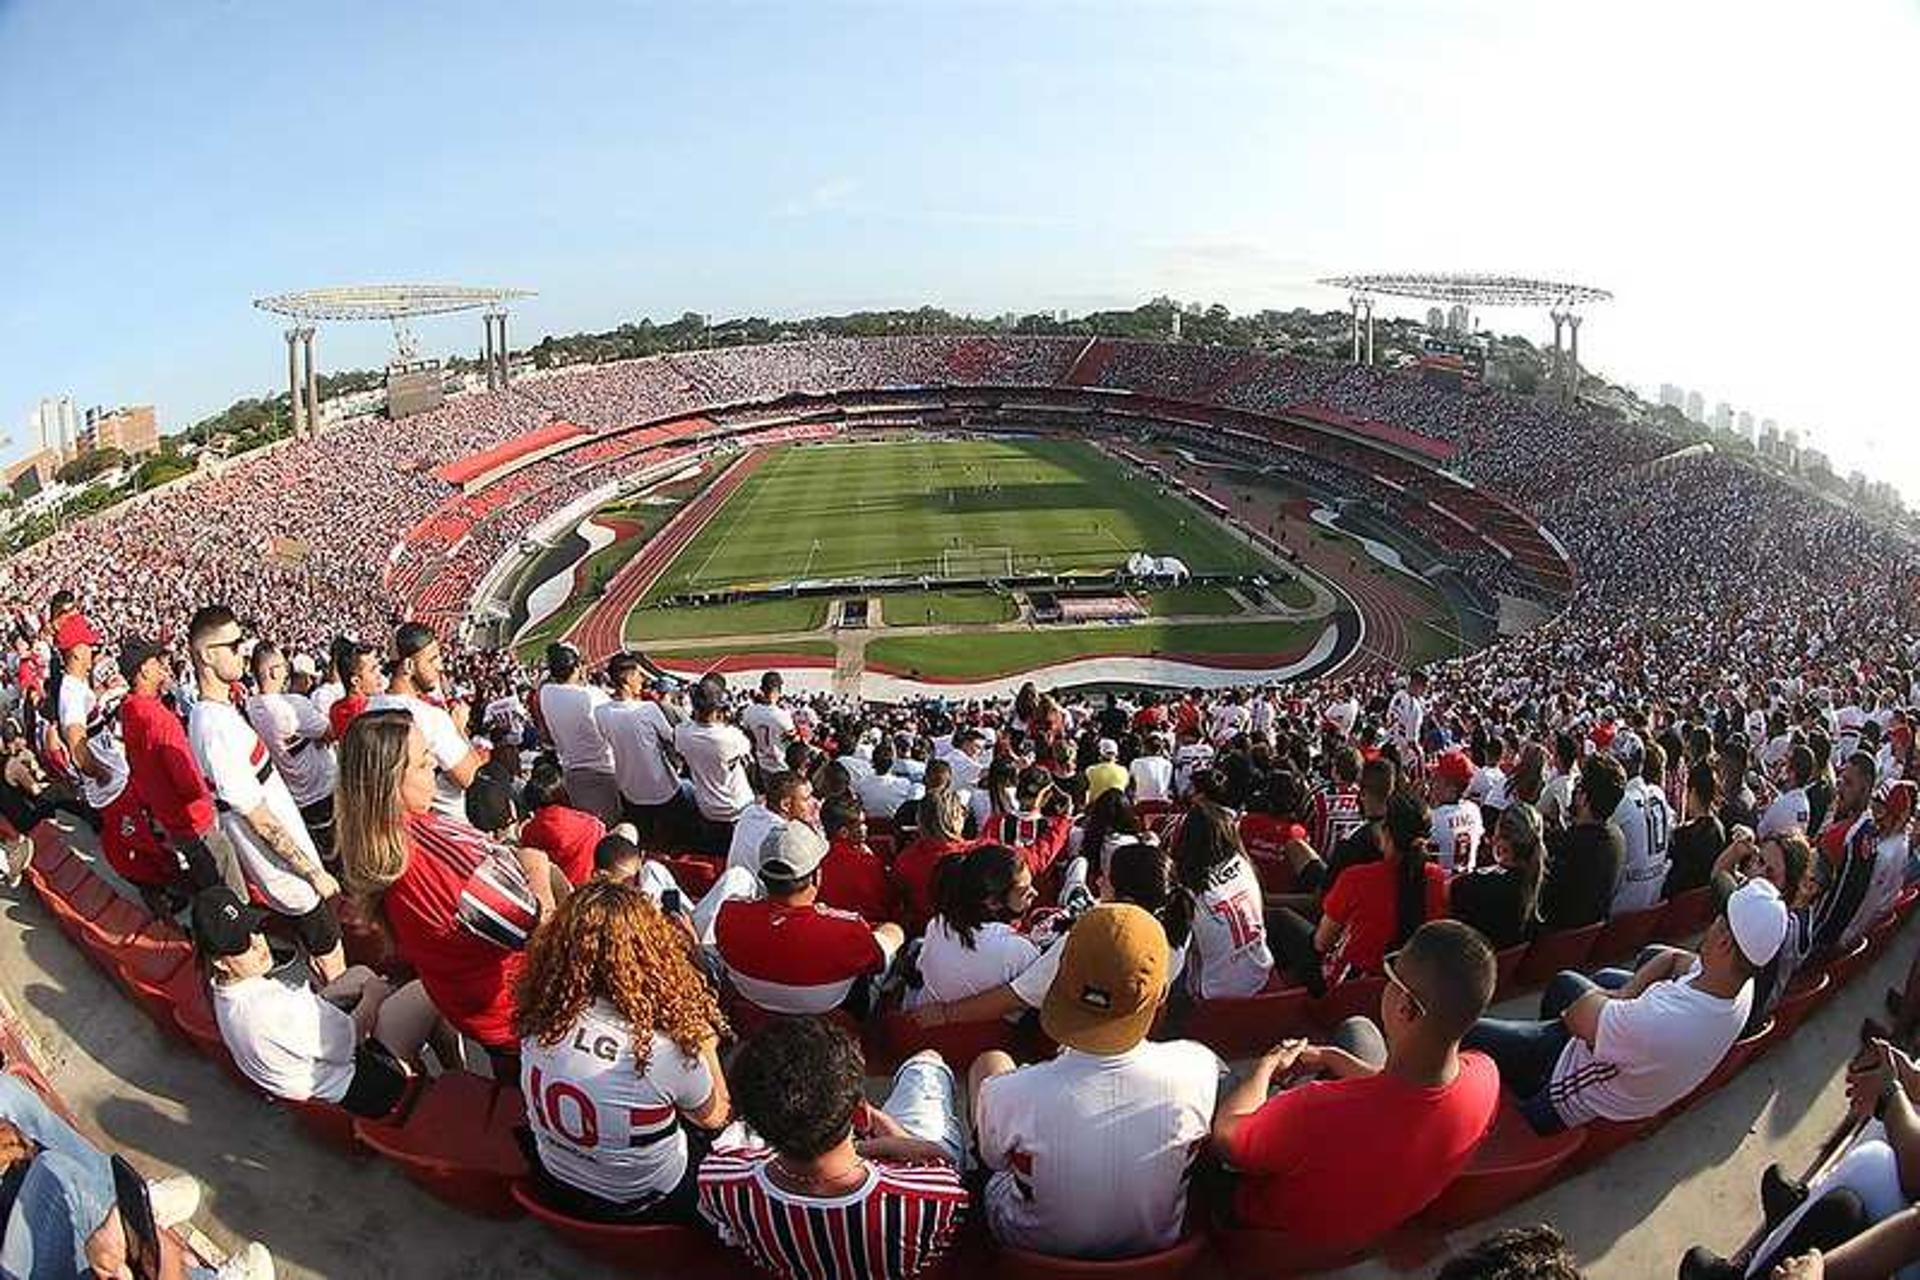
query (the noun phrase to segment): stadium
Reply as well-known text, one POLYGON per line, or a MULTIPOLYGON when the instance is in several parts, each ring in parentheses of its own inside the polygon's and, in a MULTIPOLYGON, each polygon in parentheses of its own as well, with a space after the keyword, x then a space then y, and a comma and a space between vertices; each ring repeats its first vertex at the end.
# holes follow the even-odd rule
MULTIPOLYGON (((1865 758, 1883 839, 1842 815, 1838 865, 1797 898, 1796 969, 1773 986, 1751 1021, 1673 1097, 1538 1134, 1511 1092, 1458 1164, 1389 1228, 1313 1242, 1228 1221, 1125 1262, 1055 1257, 994 1239, 979 1224, 940 1238, 955 1271, 1029 1276, 1420 1273, 1490 1228, 1550 1218, 1573 1235, 1621 1210, 1593 1192, 1688 1132, 1715 1143, 1753 1105, 1775 1050, 1815 1073, 1820 1029, 1899 981, 1884 963, 1913 902, 1903 834, 1880 795, 1912 769, 1911 549, 1893 532, 1749 463, 1593 406, 1264 351, 1067 336, 832 338, 526 372, 403 416, 359 416, 241 457, 66 529, 0 567, 23 645, 153 655, 205 698, 218 696, 200 630, 228 625, 317 688, 366 652, 403 687, 420 643, 438 643, 449 706, 474 709, 469 736, 556 754, 541 813, 563 808, 603 834, 623 813, 677 900, 727 911, 734 822, 656 825, 624 790, 592 818, 547 693, 628 662, 677 720, 722 688, 724 703, 749 729, 783 707, 774 762, 753 761, 760 796, 750 813, 797 785, 866 815, 864 856, 908 889, 916 856, 1005 839, 1049 901, 1067 893, 1068 835, 1100 845, 1129 830, 1179 852, 1169 873, 1185 885, 1186 827, 1224 816, 1267 898, 1264 934, 1334 855, 1324 797, 1358 796, 1333 763, 1398 760, 1402 776, 1444 809, 1485 813, 1485 873, 1513 874, 1503 814, 1549 806, 1555 778, 1605 790, 1597 769, 1672 815, 1673 848, 1632 846, 1632 857, 1677 876, 1680 829, 1758 821, 1805 790, 1794 751, 1823 742, 1844 775, 1865 758), (924 769, 990 733, 1010 780, 951 843, 928 845, 931 802, 868 803, 881 748, 924 769), (1070 798, 1095 768, 1168 757, 1169 787, 1108 807, 1023 812, 1014 792, 1037 775, 1070 798)), ((277 1126, 248 1123, 248 1142, 326 1178, 372 1156, 394 1194, 451 1224, 530 1217, 506 1239, 523 1261, 610 1274, 733 1275, 742 1269, 704 1230, 620 1224, 564 1207, 514 1132, 530 1120, 540 1143, 574 1122, 527 1112, 499 1050, 471 1023, 464 1066, 437 1057, 389 1113, 367 1114, 266 1075, 193 954, 203 925, 122 839, 94 841, 83 824, 20 818, 33 851, 24 872, 49 926, 96 968, 99 1000, 151 1017, 177 1048, 224 1066, 231 1102, 272 1098, 277 1126)), ((1524 1018, 1561 972, 1630 964, 1651 943, 1709 947, 1717 911, 1702 863, 1632 906, 1603 885, 1598 916, 1563 925, 1533 906, 1506 945, 1487 951, 1498 1012, 1524 1018)), ((1291 1037, 1336 1038, 1353 1018, 1388 1018, 1396 979, 1376 967, 1324 985, 1289 967, 1278 933, 1255 988, 1167 1005, 1154 1036, 1192 1040, 1233 1065, 1291 1037)), ((889 1074, 931 1049, 961 1073, 989 1050, 1034 1062, 1054 1045, 1031 1017, 931 1023, 886 995, 865 1017, 835 1016, 858 1039, 876 1098, 889 1074)), ((433 955, 342 896, 343 955, 399 982, 430 971, 433 955)), ((791 1009, 748 977, 722 935, 719 1010, 744 1037, 791 1009)), ((1753 1157, 1731 1162, 1715 1193, 1739 1222, 1753 1157)), ((338 843, 358 730, 316 736, 341 757, 338 843)), ((22 1026, 9 1068, 50 1091, 22 1026)), ((1844 1131, 1814 1154, 1815 1181, 1851 1157, 1844 1131)), ((799 1253, 757 1258, 775 1274, 806 1272, 799 1253)), ((1193 928, 1190 964, 1208 981, 1207 935, 1193 928)), ((199 839, 140 819, 161 848, 199 839)), ((270 926, 273 948, 325 950, 270 926)))

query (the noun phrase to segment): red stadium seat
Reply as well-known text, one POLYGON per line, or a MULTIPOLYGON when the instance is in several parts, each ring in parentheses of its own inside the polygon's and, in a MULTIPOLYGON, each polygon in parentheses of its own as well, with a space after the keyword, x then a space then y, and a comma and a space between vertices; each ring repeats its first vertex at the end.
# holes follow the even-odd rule
POLYGON ((1896 900, 1894 907, 1895 914, 1904 921, 1920 903, 1920 884, 1907 887, 1896 900))
POLYGON ((684 892, 696 898, 704 896, 717 880, 724 864, 706 855, 694 854, 667 855, 658 859, 673 875, 676 881, 684 892))
POLYGON ((1735 1042, 1721 1061, 1700 1085, 1685 1098, 1670 1108, 1670 1114, 1677 1114, 1693 1106, 1726 1084, 1760 1053, 1774 1033, 1775 1020, 1770 1018, 1756 1032, 1735 1042))
POLYGON ((85 881, 97 878, 87 862, 70 851, 62 840, 36 840, 35 853, 27 874, 42 897, 70 898, 85 881))
POLYGON ((1863 937, 1857 939, 1845 952, 1829 961, 1825 970, 1832 980, 1835 987, 1844 985, 1861 972, 1871 963, 1872 957, 1868 938, 1863 937))
POLYGON ((344 1155, 365 1156, 370 1153, 359 1141, 356 1132, 356 1117, 337 1105, 317 1100, 301 1101, 278 1099, 279 1104, 290 1112, 297 1124, 320 1143, 344 1155))
POLYGON ((1204 1000, 1194 1005, 1174 1034, 1202 1042, 1226 1058, 1258 1055, 1285 1038, 1307 1035, 1314 1020, 1314 1001, 1306 987, 1294 987, 1244 998, 1204 1000))
POLYGON ((1891 943, 1897 934, 1903 922, 1902 918, 1896 913, 1889 913, 1885 918, 1870 929, 1867 935, 1869 947, 1869 963, 1880 956, 1891 943))
POLYGON ((112 963, 120 981, 131 990, 143 987, 162 991, 182 969, 194 966, 192 943, 169 922, 153 920, 129 937, 112 952, 112 963))
POLYGON ((89 871, 67 896, 48 896, 45 901, 58 927, 78 944, 85 947, 93 936, 88 932, 93 918, 107 910, 118 897, 111 885, 89 871))
POLYGON ((1223 1264, 1224 1274, 1234 1280, 1271 1280, 1336 1269, 1363 1259, 1371 1250, 1365 1247, 1336 1250, 1318 1249, 1304 1245, 1281 1232, 1242 1228, 1217 1230, 1212 1238, 1223 1264))
POLYGON ((870 1071, 890 1071, 917 1052, 930 1049, 938 1053, 945 1062, 962 1075, 979 1055, 993 1049, 1005 1050, 1017 1060, 1033 1056, 1037 1038, 1023 1034, 1020 1026, 1001 1019, 946 1024, 935 1027, 921 1027, 906 1012, 897 1009, 887 1011, 871 1024, 868 1040, 868 1067, 870 1071))
POLYGON ((1715 907, 1712 886, 1703 886, 1679 894, 1667 901, 1663 915, 1653 935, 1658 940, 1677 943, 1693 937, 1703 930, 1714 915, 1715 907))
POLYGON ((1811 1012, 1826 1000, 1835 988, 1831 975, 1822 971, 1805 982, 1797 981, 1791 985, 1775 1007, 1773 1015, 1777 1038, 1784 1039, 1792 1034, 1811 1012))
POLYGON ((1664 903, 1643 910, 1621 914, 1610 919, 1595 940, 1588 960, 1588 964, 1609 964, 1624 961, 1630 964, 1639 951, 1654 939, 1658 928, 1668 911, 1664 903))
POLYGON ((1313 1018, 1321 1026, 1330 1030, 1351 1016, 1365 1016, 1378 1022, 1381 998, 1387 985, 1384 976, 1374 975, 1349 979, 1336 985, 1312 1005, 1313 1018))
POLYGON ((1619 1149, 1645 1136, 1661 1126, 1667 1118, 1667 1113, 1632 1121, 1593 1120, 1585 1124, 1586 1140, 1568 1163, 1568 1172, 1574 1172, 1585 1169, 1602 1161, 1619 1149))
POLYGON ((994 1246, 989 1259, 991 1273, 1002 1280, 1175 1280, 1194 1272, 1205 1255, 1209 1241, 1202 1235, 1190 1235, 1168 1250, 1132 1258, 1108 1260, 1088 1260, 1061 1258, 999 1244, 994 1246))
POLYGON ((1496 952, 1496 984, 1494 1001, 1502 1001, 1514 995, 1520 988, 1517 980, 1519 971, 1530 948, 1530 943, 1523 942, 1496 952))
POLYGON ((444 1202, 483 1216, 500 1218, 517 1216, 521 1208, 512 1193, 512 1183, 526 1175, 525 1162, 512 1133, 524 1116, 521 1092, 464 1072, 450 1072, 429 1083, 405 1122, 397 1126, 358 1120, 354 1131, 362 1143, 397 1163, 407 1177, 444 1202))
POLYGON ((738 1273, 738 1262, 716 1241, 695 1227, 671 1224, 615 1224, 592 1222, 571 1217, 542 1203, 534 1184, 524 1179, 513 1182, 509 1192, 518 1206, 575 1249, 615 1268, 676 1277, 723 1276, 738 1273))
POLYGON ((1545 933, 1535 938, 1516 976, 1516 982, 1523 990, 1541 986, 1562 970, 1579 970, 1588 958, 1594 943, 1607 926, 1604 922, 1576 929, 1545 933))
POLYGON ((1443 1232, 1474 1223, 1510 1208, 1546 1186, 1587 1140, 1585 1129, 1572 1129, 1548 1136, 1538 1135, 1510 1099, 1503 1095, 1493 1128, 1474 1153, 1467 1166, 1417 1218, 1418 1225, 1443 1232))

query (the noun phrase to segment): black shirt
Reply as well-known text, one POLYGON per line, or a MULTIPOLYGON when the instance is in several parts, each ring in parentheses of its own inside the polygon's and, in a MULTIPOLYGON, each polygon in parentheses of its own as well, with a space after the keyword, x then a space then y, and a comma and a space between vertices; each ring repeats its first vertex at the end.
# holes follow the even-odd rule
POLYGON ((1449 915, 1478 930, 1496 950, 1503 950, 1526 941, 1532 929, 1524 899, 1523 875, 1511 868, 1496 866, 1453 877, 1449 893, 1449 915))
POLYGON ((1663 897, 1670 899, 1680 893, 1699 888, 1708 883, 1713 863, 1726 846, 1725 832, 1718 817, 1710 815, 1684 823, 1674 831, 1669 848, 1670 870, 1663 889, 1663 897))
POLYGON ((1370 820, 1339 842, 1326 860, 1326 872, 1320 890, 1323 894, 1329 891, 1341 873, 1354 866, 1380 861, 1382 857, 1377 830, 1377 820, 1370 820))
POLYGON ((1549 839, 1547 867, 1539 895, 1539 914, 1544 932, 1571 929, 1602 922, 1609 916, 1613 893, 1624 857, 1624 844, 1618 831, 1606 823, 1580 823, 1549 839))
POLYGON ((1809 783, 1805 789, 1809 807, 1809 821, 1807 831, 1809 838, 1821 830, 1832 808, 1835 797, 1835 785, 1829 777, 1821 776, 1809 783))

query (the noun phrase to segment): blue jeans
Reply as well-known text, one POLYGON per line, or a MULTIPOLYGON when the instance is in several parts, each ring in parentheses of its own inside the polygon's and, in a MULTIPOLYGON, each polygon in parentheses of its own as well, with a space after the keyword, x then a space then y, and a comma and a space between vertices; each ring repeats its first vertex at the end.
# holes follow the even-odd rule
MULTIPOLYGON (((42 1149, 32 1162, 0 1232, 0 1278, 15 1280, 93 1276, 85 1261, 86 1239, 101 1225, 116 1202, 110 1161, 50 1108, 29 1086, 15 1076, 0 1073, 0 1116, 42 1149)), ((212 1272, 189 1268, 190 1277, 211 1277, 212 1272)))
POLYGON ((1556 1063, 1571 1037, 1561 1015, 1579 999, 1597 990, 1618 990, 1634 977, 1630 970, 1602 969, 1591 978, 1574 971, 1560 971, 1542 993, 1540 1020, 1481 1018, 1462 1039, 1462 1047, 1483 1052, 1494 1060, 1504 1086, 1520 1100, 1520 1108, 1536 1132, 1546 1134, 1562 1131, 1567 1125, 1554 1108, 1546 1090, 1556 1063))

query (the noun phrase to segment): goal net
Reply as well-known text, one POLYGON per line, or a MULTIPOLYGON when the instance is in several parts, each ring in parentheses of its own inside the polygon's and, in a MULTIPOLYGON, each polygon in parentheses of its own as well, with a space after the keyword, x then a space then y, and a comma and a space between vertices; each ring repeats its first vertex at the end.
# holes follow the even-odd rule
POLYGON ((968 578, 1011 577, 1014 573, 1014 550, 1008 546, 967 546, 944 548, 940 555, 940 575, 945 578, 968 578))

